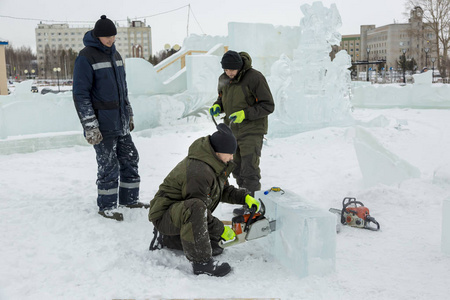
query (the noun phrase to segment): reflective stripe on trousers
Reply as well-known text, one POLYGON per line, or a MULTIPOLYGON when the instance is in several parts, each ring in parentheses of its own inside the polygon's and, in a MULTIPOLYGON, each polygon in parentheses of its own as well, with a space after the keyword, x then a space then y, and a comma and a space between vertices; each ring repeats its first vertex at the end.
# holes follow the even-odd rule
POLYGON ((97 178, 98 193, 97 204, 101 210, 115 208, 117 205, 117 199, 119 199, 119 204, 124 205, 134 204, 138 201, 139 195, 139 191, 140 177, 138 173, 138 167, 139 157, 138 152, 133 142, 130 134, 123 136, 104 137, 100 144, 94 146, 96 153, 98 167, 97 178))

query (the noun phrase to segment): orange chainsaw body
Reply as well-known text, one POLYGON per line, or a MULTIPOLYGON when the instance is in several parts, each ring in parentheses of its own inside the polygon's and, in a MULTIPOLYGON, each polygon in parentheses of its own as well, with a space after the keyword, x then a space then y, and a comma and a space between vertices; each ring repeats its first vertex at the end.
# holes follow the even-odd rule
MULTIPOLYGON (((244 231, 245 226, 248 221, 249 217, 250 219, 250 214, 246 214, 242 216, 244 218, 238 221, 240 222, 233 222, 232 224, 232 228, 236 235, 242 234, 244 231)), ((261 215, 260 213, 255 213, 253 219, 261 215)))

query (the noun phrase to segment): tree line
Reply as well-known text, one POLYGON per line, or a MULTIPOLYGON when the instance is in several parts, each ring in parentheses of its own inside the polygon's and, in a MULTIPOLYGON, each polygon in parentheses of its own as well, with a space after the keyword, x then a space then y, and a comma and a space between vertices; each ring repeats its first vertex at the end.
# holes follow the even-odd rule
POLYGON ((9 80, 14 80, 37 79, 52 79, 57 78, 64 79, 68 79, 72 78, 74 63, 78 53, 70 49, 67 50, 63 49, 53 50, 47 45, 44 52, 43 62, 39 66, 36 55, 33 52, 30 47, 23 46, 18 48, 15 48, 10 44, 5 47, 5 55, 7 76, 9 80), (61 70, 59 70, 57 75, 53 66, 60 66, 61 70))
MULTIPOLYGON (((43 59, 39 66, 38 63, 37 58, 30 47, 23 46, 18 48, 15 48, 10 44, 5 47, 5 51, 7 72, 7 76, 9 80, 41 79, 55 79, 58 77, 61 79, 71 79, 72 77, 75 60, 78 55, 79 54, 71 49, 52 49, 47 44, 44 50, 43 59), (54 66, 60 66, 61 70, 56 74, 54 70, 54 66)), ((155 54, 150 56, 148 60, 151 64, 155 65, 179 51, 174 49, 169 50, 162 50, 155 54)))
POLYGON ((172 48, 168 50, 162 50, 157 53, 154 55, 150 55, 149 60, 148 60, 151 64, 155 66, 159 63, 165 59, 178 52, 180 50, 176 50, 172 48))
POLYGON ((33 69, 36 75, 37 68, 37 64, 36 55, 32 51, 30 47, 23 46, 18 48, 13 48, 12 44, 8 44, 5 48, 5 55, 7 74, 8 79, 19 80, 27 77, 28 76, 33 76, 33 69))

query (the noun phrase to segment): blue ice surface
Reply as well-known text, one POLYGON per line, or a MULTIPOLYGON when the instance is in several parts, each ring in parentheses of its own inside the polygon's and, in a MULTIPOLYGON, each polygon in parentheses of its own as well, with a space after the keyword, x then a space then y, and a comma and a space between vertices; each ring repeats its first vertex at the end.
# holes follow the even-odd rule
POLYGON ((265 206, 266 216, 269 220, 276 220, 276 230, 264 238, 257 240, 269 253, 273 258, 300 278, 312 275, 326 275, 335 272, 336 234, 336 215, 329 212, 306 200, 300 196, 290 191, 283 192, 270 192, 265 195, 263 191, 259 191, 255 193, 255 198, 262 200, 265 206))

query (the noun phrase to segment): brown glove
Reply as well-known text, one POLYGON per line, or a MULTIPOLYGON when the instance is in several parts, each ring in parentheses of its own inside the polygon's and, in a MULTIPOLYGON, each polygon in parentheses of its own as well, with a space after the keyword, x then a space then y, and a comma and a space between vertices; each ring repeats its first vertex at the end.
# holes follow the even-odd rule
POLYGON ((135 126, 134 127, 134 123, 133 116, 130 116, 129 126, 130 130, 130 132, 133 131, 135 126))
POLYGON ((93 128, 93 129, 86 131, 86 139, 89 144, 94 145, 99 144, 103 139, 103 137, 99 129, 100 128, 93 128))

